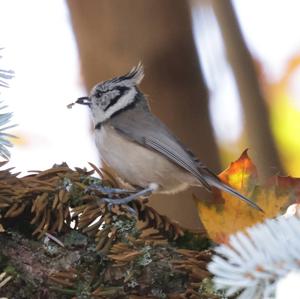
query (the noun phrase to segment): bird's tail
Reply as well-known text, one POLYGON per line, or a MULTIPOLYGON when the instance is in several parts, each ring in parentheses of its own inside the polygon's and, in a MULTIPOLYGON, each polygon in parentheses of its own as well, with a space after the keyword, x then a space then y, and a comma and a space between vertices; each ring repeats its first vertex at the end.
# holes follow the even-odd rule
POLYGON ((215 176, 211 177, 206 177, 205 180, 210 184, 208 185, 213 186, 237 197, 248 204, 252 207, 262 212, 264 212, 262 208, 260 208, 257 204, 240 193, 234 189, 224 183, 217 177, 213 177, 215 176))

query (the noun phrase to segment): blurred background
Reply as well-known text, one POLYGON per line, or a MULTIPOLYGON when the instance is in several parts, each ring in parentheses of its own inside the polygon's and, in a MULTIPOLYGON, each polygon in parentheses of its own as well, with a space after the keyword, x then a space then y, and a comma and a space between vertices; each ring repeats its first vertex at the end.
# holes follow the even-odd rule
MULTIPOLYGON (((10 1, 0 0, 0 47, 6 47, 2 53, 1 68, 14 69, 17 78, 10 82, 11 88, 3 91, 0 96, 14 113, 13 122, 19 125, 10 132, 20 137, 14 143, 9 164, 19 171, 48 168, 54 164, 65 161, 71 166, 87 166, 90 161, 100 166, 100 160, 95 149, 92 129, 87 108, 79 106, 69 110, 65 106, 81 96, 85 96, 95 83, 125 73, 140 61, 144 64, 146 76, 140 87, 148 96, 152 109, 200 159, 216 172, 226 168, 231 161, 237 159, 245 148, 250 148, 249 154, 254 160, 262 178, 276 174, 287 174, 300 177, 300 84, 300 35, 298 35, 300 1, 284 0, 221 1, 217 0, 124 0, 56 1, 46 0, 10 1)), ((190 190, 185 193, 171 197, 156 197, 150 202, 162 212, 188 226, 197 227, 198 221, 191 193, 207 198, 207 193, 197 190, 190 190)))

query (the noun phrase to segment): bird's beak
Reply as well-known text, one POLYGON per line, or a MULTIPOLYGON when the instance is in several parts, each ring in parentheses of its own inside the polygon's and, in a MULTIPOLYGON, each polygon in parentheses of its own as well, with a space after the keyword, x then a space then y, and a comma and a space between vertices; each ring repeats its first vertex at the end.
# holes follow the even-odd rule
POLYGON ((91 99, 88 97, 80 97, 80 99, 79 97, 75 103, 83 105, 86 105, 90 107, 91 103, 91 99))
POLYGON ((71 109, 75 104, 88 105, 86 106, 91 107, 91 100, 90 98, 86 96, 87 97, 82 97, 78 98, 76 102, 74 104, 74 102, 67 105, 67 108, 71 109))

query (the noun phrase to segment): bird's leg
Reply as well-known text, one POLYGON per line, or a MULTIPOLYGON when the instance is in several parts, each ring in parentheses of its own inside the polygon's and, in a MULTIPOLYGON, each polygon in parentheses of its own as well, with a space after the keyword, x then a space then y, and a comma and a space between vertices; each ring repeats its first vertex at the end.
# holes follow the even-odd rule
POLYGON ((116 205, 126 205, 132 201, 142 196, 149 195, 151 195, 154 191, 158 189, 158 185, 155 183, 151 183, 148 187, 141 190, 130 195, 126 197, 121 199, 103 198, 99 199, 100 203, 104 203, 102 202, 108 203, 109 206, 116 205))
POLYGON ((109 194, 107 195, 109 196, 113 194, 125 194, 132 193, 135 191, 124 189, 119 188, 115 188, 99 185, 101 184, 92 184, 85 190, 86 192, 93 191, 98 191, 105 194, 109 194))

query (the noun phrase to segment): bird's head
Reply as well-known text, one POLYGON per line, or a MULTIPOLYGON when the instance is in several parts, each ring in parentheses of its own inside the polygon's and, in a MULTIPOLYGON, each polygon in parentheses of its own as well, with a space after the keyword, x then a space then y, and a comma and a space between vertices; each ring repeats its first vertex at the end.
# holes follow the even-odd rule
POLYGON ((101 123, 107 120, 117 113, 118 113, 125 109, 130 105, 133 105, 136 100, 137 100, 136 96, 138 92, 137 86, 142 80, 144 76, 144 73, 142 64, 138 64, 138 65, 125 75, 111 79, 111 80, 101 82, 95 85, 92 89, 88 97, 82 97, 77 100, 76 103, 89 106, 93 115, 93 119, 95 124, 101 123))

